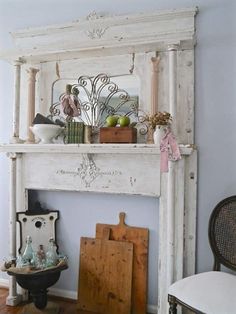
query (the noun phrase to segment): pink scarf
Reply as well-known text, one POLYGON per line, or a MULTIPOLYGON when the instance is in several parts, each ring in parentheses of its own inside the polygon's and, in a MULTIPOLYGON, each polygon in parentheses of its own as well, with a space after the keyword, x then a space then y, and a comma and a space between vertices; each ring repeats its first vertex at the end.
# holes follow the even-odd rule
POLYGON ((76 96, 71 94, 70 95, 66 94, 62 97, 61 102, 61 104, 63 108, 63 112, 67 115, 71 117, 76 117, 80 115, 81 114, 80 105, 78 100, 76 96))
POLYGON ((176 161, 182 158, 181 157, 181 156, 179 148, 175 138, 170 128, 168 128, 165 134, 161 140, 160 147, 161 154, 160 155, 160 168, 161 172, 168 172, 168 160, 176 161))

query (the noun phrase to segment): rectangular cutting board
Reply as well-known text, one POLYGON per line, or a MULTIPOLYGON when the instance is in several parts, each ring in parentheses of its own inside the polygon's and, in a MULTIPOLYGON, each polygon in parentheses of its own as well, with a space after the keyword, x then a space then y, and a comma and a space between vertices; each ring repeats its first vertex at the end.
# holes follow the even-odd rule
POLYGON ((147 294, 147 283, 148 261, 148 252, 149 234, 149 230, 145 228, 129 226, 125 224, 125 213, 119 213, 119 224, 115 225, 105 224, 96 224, 96 238, 101 239, 103 236, 103 231, 106 227, 110 229, 110 239, 117 241, 125 241, 130 242, 134 244, 133 268, 132 283, 132 314, 146 314, 147 294))
POLYGON ((132 278, 133 254, 133 244, 125 242, 109 240, 109 234, 110 230, 105 228, 100 239, 96 239, 84 237, 81 238, 80 247, 79 285, 78 292, 78 309, 104 314, 131 314, 131 300, 132 278))

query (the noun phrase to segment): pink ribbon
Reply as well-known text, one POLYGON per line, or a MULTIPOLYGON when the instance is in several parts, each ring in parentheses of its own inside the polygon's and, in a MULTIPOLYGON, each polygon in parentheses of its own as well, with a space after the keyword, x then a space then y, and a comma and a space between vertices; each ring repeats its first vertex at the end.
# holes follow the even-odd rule
POLYGON ((168 172, 169 169, 168 164, 168 160, 176 161, 181 159, 181 155, 180 152, 179 147, 173 134, 170 128, 167 128, 166 132, 162 139, 161 138, 160 149, 161 152, 160 157, 160 168, 161 172, 168 172))

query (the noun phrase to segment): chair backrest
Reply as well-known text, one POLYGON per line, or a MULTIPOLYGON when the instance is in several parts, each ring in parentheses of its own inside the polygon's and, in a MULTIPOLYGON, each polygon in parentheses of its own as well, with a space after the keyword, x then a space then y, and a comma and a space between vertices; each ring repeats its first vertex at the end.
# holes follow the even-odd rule
POLYGON ((218 203, 214 209, 210 217, 209 223, 209 227, 208 232, 210 245, 213 252, 215 261, 214 266, 214 270, 220 270, 220 266, 221 264, 233 270, 236 270, 236 195, 227 198, 218 203))

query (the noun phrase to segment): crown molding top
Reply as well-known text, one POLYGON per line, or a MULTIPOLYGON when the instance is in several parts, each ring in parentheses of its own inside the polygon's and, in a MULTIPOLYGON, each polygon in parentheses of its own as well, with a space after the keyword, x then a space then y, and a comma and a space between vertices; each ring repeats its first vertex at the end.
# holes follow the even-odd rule
POLYGON ((90 13, 87 17, 71 23, 32 28, 21 30, 11 33, 16 47, 16 49, 0 53, 0 58, 10 61, 20 60, 23 62, 34 63, 93 56, 107 55, 151 51, 160 51, 167 50, 167 46, 171 44, 178 44, 181 49, 192 49, 195 43, 195 23, 194 18, 198 10, 196 7, 188 9, 169 10, 146 13, 113 16, 109 15, 104 15, 94 12, 90 13))

